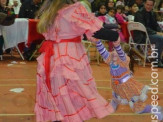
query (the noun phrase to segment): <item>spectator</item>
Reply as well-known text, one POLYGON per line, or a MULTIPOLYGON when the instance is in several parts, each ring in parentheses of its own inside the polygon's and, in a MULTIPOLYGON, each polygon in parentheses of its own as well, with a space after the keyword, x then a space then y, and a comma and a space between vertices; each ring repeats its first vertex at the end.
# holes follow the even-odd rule
POLYGON ((17 17, 22 18, 28 18, 32 19, 35 18, 36 11, 38 11, 40 7, 42 2, 40 1, 42 0, 30 0, 32 1, 27 1, 23 2, 23 3, 20 9, 19 16, 17 17))
POLYGON ((6 0, 0 0, 0 12, 2 12, 8 14, 14 14, 14 10, 9 6, 6 5, 8 5, 8 1, 6 0))
POLYGON ((126 4, 125 6, 124 9, 124 13, 127 17, 129 13, 129 8, 126 4))
MULTIPOLYGON (((94 12, 98 11, 99 5, 101 2, 104 2, 105 4, 106 0, 95 0, 91 2, 91 6, 92 12, 94 12)), ((89 1, 90 0, 88 0, 88 1, 89 1)))
MULTIPOLYGON (((42 3, 42 0, 28 0, 27 2, 27 0, 23 2, 21 7, 20 9, 19 16, 17 17, 21 18, 25 18, 34 19, 37 11, 38 11, 42 3)), ((30 45, 29 47, 25 47, 24 43, 20 44, 19 43, 19 47, 23 49, 23 50, 20 51, 22 51, 25 50, 24 51, 23 55, 26 60, 29 60, 36 48, 37 44, 40 44, 40 41, 43 41, 41 40, 34 40, 30 45)))
POLYGON ((157 14, 157 20, 161 22, 162 20, 163 22, 163 0, 160 0, 160 2, 157 9, 158 13, 157 14))
POLYGON ((106 8, 105 3, 100 3, 98 9, 99 10, 95 12, 95 16, 98 16, 96 17, 101 16, 107 15, 106 14, 106 8))
MULTIPOLYGON (((8 0, 0 0, 0 5, 1 19, 1 24, 5 25, 9 25, 14 23, 15 16, 14 11, 13 9, 6 5, 8 4, 7 1, 8 0)), ((1 30, 0 28, 0 56, 2 61, 3 49, 4 41, 1 30)), ((12 50, 8 49, 6 51, 7 53, 11 53, 9 52, 12 50)))
POLYGON ((138 5, 139 9, 143 7, 144 5, 143 0, 135 0, 135 3, 138 5))
POLYGON ((107 11, 110 7, 111 8, 115 7, 115 3, 114 0, 108 0, 106 1, 106 5, 107 11))
POLYGON ((9 0, 9 6, 10 6, 14 9, 14 13, 18 16, 20 10, 21 4, 20 0, 9 0))
POLYGON ((119 0, 116 2, 116 6, 120 5, 125 6, 124 1, 125 0, 119 0))
POLYGON ((28 1, 32 1, 30 0, 20 0, 21 3, 27 2, 28 1))
MULTIPOLYGON (((104 16, 99 16, 98 18, 104 22, 106 25, 107 23, 107 28, 109 25, 109 29, 111 29, 118 32, 120 37, 121 42, 122 41, 125 41, 123 34, 122 34, 120 25, 118 24, 115 18, 116 9, 113 7, 114 8, 109 8, 108 13, 104 16)), ((111 42, 109 42, 109 51, 113 51, 113 43, 111 42)))
POLYGON ((163 10, 163 0, 160 0, 160 2, 158 6, 158 10, 160 10, 160 12, 162 8, 163 10))
MULTIPOLYGON (((155 44, 156 48, 157 50, 158 48, 158 67, 163 67, 163 65, 161 61, 161 56, 163 48, 163 32, 162 34, 161 29, 158 24, 156 19, 156 15, 153 11, 153 9, 155 2, 154 0, 146 0, 143 8, 138 11, 135 15, 135 19, 134 21, 142 23, 146 28, 151 42, 153 44, 155 44)), ((134 40, 138 42, 136 43, 144 43, 145 41, 145 36, 142 32, 134 31, 134 40)))
POLYGON ((129 15, 133 15, 134 16, 139 9, 136 3, 135 2, 131 2, 129 5, 129 15))
POLYGON ((126 15, 124 13, 124 6, 120 5, 118 7, 117 5, 117 9, 116 7, 117 11, 115 17, 119 25, 120 23, 120 25, 123 24, 125 21, 126 23, 126 15))
POLYGON ((129 6, 130 3, 136 0, 124 0, 124 2, 125 6, 129 6))
POLYGON ((128 21, 134 21, 134 17, 136 13, 139 9, 136 3, 134 1, 130 3, 129 6, 128 19, 128 21))

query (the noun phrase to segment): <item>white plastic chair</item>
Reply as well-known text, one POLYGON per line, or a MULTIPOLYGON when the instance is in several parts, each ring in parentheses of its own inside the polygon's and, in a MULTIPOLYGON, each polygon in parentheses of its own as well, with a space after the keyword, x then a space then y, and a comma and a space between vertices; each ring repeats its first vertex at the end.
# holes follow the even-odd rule
POLYGON ((143 63, 144 68, 146 64, 146 59, 149 59, 147 58, 148 54, 147 56, 148 51, 147 53, 148 47, 149 45, 151 50, 151 45, 149 37, 145 27, 142 23, 136 22, 129 22, 127 26, 129 34, 129 43, 131 47, 133 44, 136 49, 139 44, 144 54, 144 59, 145 59, 143 63), (131 33, 131 31, 134 31, 132 30, 136 30, 144 32, 146 36, 146 40, 144 44, 141 44, 135 43, 131 33))

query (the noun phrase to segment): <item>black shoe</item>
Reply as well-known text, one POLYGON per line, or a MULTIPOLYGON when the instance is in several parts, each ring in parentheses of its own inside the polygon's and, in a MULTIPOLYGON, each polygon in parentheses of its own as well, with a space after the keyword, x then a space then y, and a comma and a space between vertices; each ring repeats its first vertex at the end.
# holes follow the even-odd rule
POLYGON ((158 64, 159 69, 160 68, 163 68, 163 63, 160 61, 158 64))

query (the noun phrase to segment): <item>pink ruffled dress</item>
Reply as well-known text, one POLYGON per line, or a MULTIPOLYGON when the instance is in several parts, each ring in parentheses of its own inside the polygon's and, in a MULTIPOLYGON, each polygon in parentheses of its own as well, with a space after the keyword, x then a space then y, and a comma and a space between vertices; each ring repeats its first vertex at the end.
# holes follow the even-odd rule
POLYGON ((93 117, 102 118, 108 115, 114 111, 111 105, 98 93, 94 79, 92 76, 92 72, 89 63, 85 50, 81 42, 77 43, 71 42, 58 43, 63 39, 71 39, 76 37, 81 36, 85 33, 89 36, 92 36, 95 31, 99 30, 102 26, 102 22, 92 14, 88 13, 84 7, 80 3, 76 3, 71 5, 60 10, 56 19, 53 25, 48 29, 47 33, 44 33, 46 40, 51 40, 57 42, 53 44, 53 50, 54 54, 50 58, 50 79, 51 87, 52 91, 50 93, 45 81, 46 77, 45 66, 45 62, 44 58, 46 53, 42 53, 37 59, 38 63, 37 74, 37 89, 35 109, 36 117, 37 122, 55 121, 70 122, 82 122, 89 119, 93 117))

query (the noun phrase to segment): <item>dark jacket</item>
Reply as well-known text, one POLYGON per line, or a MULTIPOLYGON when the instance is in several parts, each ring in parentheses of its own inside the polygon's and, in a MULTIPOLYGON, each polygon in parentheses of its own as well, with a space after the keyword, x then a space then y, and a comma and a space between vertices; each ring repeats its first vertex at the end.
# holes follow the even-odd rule
POLYGON ((34 19, 35 17, 36 12, 38 11, 42 3, 36 4, 36 6, 33 2, 33 0, 29 0, 31 1, 27 1, 23 2, 23 3, 20 9, 18 17, 21 18, 25 18, 34 19))
MULTIPOLYGON (((153 11, 149 12, 146 11, 145 8, 140 9, 135 15, 135 19, 134 20, 135 22, 139 22, 143 24, 146 28, 148 35, 153 35, 157 33, 157 32, 161 32, 161 29, 158 24, 156 19, 156 15, 153 11)), ((133 34, 135 42, 140 43, 144 43, 145 41, 145 33, 138 31, 134 31, 134 34, 133 34)))
POLYGON ((0 12, 0 26, 2 24, 7 16, 7 14, 0 12))
POLYGON ((7 26, 8 26, 14 23, 15 20, 15 16, 14 11, 15 10, 11 9, 4 8, 0 6, 0 25, 7 26))

